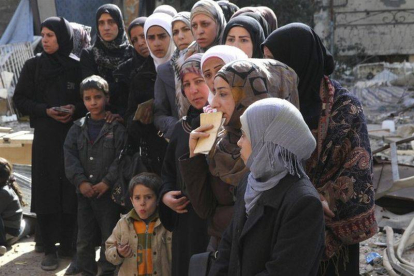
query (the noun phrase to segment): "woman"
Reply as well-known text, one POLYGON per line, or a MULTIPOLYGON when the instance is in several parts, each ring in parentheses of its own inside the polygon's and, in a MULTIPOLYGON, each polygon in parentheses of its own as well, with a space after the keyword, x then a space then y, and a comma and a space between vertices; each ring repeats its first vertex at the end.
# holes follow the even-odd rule
POLYGON ((179 75, 181 65, 183 62, 185 50, 195 40, 191 32, 190 19, 190 12, 181 12, 172 18, 172 33, 175 46, 176 44, 176 49, 170 61, 167 62, 159 66, 159 73, 155 84, 154 123, 158 130, 163 133, 163 137, 169 140, 176 122, 185 115, 188 110, 189 106, 188 100, 182 95, 181 87, 181 83, 179 75))
POLYGON ((327 201, 329 208, 324 208, 326 224, 325 262, 321 264, 321 274, 330 275, 359 275, 359 242, 363 241, 374 235, 377 230, 377 226, 374 215, 374 190, 372 184, 372 172, 371 153, 365 118, 361 104, 357 98, 328 77, 334 71, 334 62, 332 57, 325 48, 317 34, 309 26, 299 23, 293 23, 285 26, 273 32, 263 44, 264 56, 284 62, 295 70, 300 79, 298 87, 301 111, 305 121, 317 140, 317 147, 307 162, 306 170, 309 177, 323 199, 327 201), (347 232, 343 229, 353 229, 347 232))
POLYGON ((59 256, 69 256, 73 254, 75 248, 73 242, 74 232, 76 227, 77 198, 74 186, 66 179, 63 154, 63 143, 73 120, 84 115, 85 109, 79 94, 79 85, 81 79, 79 59, 71 53, 73 46, 73 31, 68 21, 61 17, 50 17, 43 22, 41 26, 42 43, 44 51, 40 54, 26 61, 22 71, 14 93, 13 100, 18 110, 22 113, 30 116, 30 124, 34 129, 34 135, 32 153, 32 183, 31 212, 37 213, 37 219, 44 245, 45 255, 41 263, 42 270, 55 270, 58 265, 55 243, 60 241, 59 256))
POLYGON ((130 143, 131 144, 139 147, 143 161, 149 171, 160 175, 163 160, 167 144, 165 140, 157 135, 157 131, 153 122, 153 111, 152 106, 147 109, 142 117, 137 120, 133 120, 138 104, 146 102, 154 98, 154 86, 157 75, 157 67, 161 64, 170 59, 172 54, 175 49, 171 37, 171 23, 172 17, 166 14, 160 13, 156 13, 147 18, 145 22, 144 29, 145 38, 149 49, 150 55, 145 61, 138 71, 131 83, 131 92, 129 96, 128 109, 126 114, 127 122, 127 127, 130 143))
POLYGON ((269 34, 271 33, 278 28, 278 25, 277 18, 273 10, 266 6, 260 6, 256 8, 266 20, 268 24, 269 28, 269 34))
POLYGON ((242 15, 244 16, 248 16, 253 18, 259 23, 263 30, 265 38, 267 38, 270 33, 271 33, 269 24, 260 11, 257 10, 257 7, 243 7, 235 13, 232 17, 232 19, 242 15))
MULTIPOLYGON (((127 31, 134 50, 131 58, 124 62, 119 65, 117 69, 113 73, 114 79, 121 91, 128 91, 127 96, 132 93, 134 93, 135 88, 132 84, 137 84, 133 81, 143 65, 149 56, 149 52, 144 33, 144 25, 147 17, 140 17, 133 20, 129 26, 127 31)), ((130 114, 124 113, 124 118, 125 122, 130 114)))
POLYGON ((85 78, 94 75, 98 75, 105 79, 109 84, 110 98, 110 112, 123 116, 126 110, 128 102, 128 91, 124 91, 116 82, 112 73, 119 65, 132 57, 133 49, 129 44, 128 40, 125 33, 124 23, 121 11, 116 5, 110 4, 106 4, 97 9, 96 16, 97 37, 93 46, 82 51, 81 56, 82 77, 85 78))
POLYGON ((324 225, 322 207, 318 194, 307 176, 301 163, 309 158, 316 146, 316 142, 297 108, 285 100, 274 98, 269 98, 255 102, 249 106, 240 119, 242 126, 242 135, 237 144, 240 148, 241 158, 250 172, 238 186, 234 215, 230 226, 223 235, 218 252, 218 257, 211 270, 209 275, 242 275, 283 275, 316 275, 324 245, 324 225))
POLYGON ((261 45, 265 39, 262 27, 260 25, 256 20, 250 17, 246 16, 239 16, 232 19, 228 22, 224 31, 223 36, 222 43, 226 45, 234 46, 244 51, 249 58, 262 58, 263 56, 261 49, 261 45))
POLYGON ((183 181, 186 185, 189 198, 197 214, 202 218, 210 220, 208 232, 212 236, 208 249, 212 251, 216 250, 222 234, 228 225, 233 214, 234 196, 234 190, 247 171, 240 155, 240 150, 236 144, 241 135, 240 117, 248 106, 259 99, 275 96, 286 99, 291 99, 297 105, 297 91, 296 87, 297 79, 296 75, 290 68, 276 61, 258 59, 247 61, 235 61, 226 65, 217 73, 214 84, 215 88, 213 100, 211 106, 224 114, 224 131, 219 134, 215 146, 206 159, 204 155, 194 155, 194 149, 199 138, 209 136, 204 132, 213 126, 209 125, 199 127, 191 132, 189 142, 190 153, 180 158, 180 169, 183 181), (259 79, 259 71, 263 75, 268 77, 259 79), (267 86, 268 90, 264 90, 267 86))
POLYGON ((202 72, 203 76, 207 83, 209 87, 210 91, 214 92, 214 78, 217 72, 226 64, 236 60, 245 60, 249 58, 243 51, 238 48, 232 46, 222 45, 213 46, 213 47, 206 51, 201 60, 201 64, 202 72))
POLYGON ((217 3, 220 7, 222 10, 225 17, 226 22, 228 22, 231 18, 233 14, 239 10, 239 7, 233 3, 230 2, 225 0, 220 0, 222 1, 217 1, 217 3))
POLYGON ((186 195, 186 187, 182 180, 180 172, 176 160, 183 155, 188 152, 188 140, 191 131, 199 126, 200 121, 199 116, 203 112, 203 108, 207 103, 209 90, 201 74, 200 64, 201 54, 195 54, 186 60, 180 69, 183 86, 181 91, 191 104, 186 117, 185 116, 175 124, 167 150, 163 165, 162 172, 163 185, 159 197, 160 198, 159 207, 160 218, 163 224, 168 230, 173 232, 172 249, 172 275, 188 275, 189 262, 192 255, 199 253, 204 252, 208 244, 207 225, 207 221, 202 219, 195 213, 193 208, 186 195))
POLYGON ((190 46, 187 54, 185 55, 189 56, 195 53, 203 53, 211 47, 220 44, 222 36, 226 23, 223 12, 220 7, 216 2, 208 0, 200 0, 193 5, 191 12, 191 29, 195 39, 195 43, 190 46))

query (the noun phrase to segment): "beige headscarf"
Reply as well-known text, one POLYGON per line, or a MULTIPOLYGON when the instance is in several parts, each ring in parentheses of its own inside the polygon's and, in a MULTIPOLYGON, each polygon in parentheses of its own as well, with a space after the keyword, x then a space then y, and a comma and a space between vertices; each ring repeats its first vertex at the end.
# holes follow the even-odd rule
POLYGON ((228 184, 237 185, 247 170, 243 162, 240 157, 240 150, 237 143, 241 135, 241 129, 240 117, 247 108, 253 103, 261 99, 271 97, 275 97, 287 100, 298 108, 299 106, 299 100, 297 87, 298 81, 296 73, 288 66, 278 61, 269 59, 251 59, 234 61, 222 67, 215 77, 222 77, 230 85, 235 104, 235 109, 228 124, 224 127, 225 131, 221 132, 218 137, 215 150, 210 155, 210 172, 228 184))

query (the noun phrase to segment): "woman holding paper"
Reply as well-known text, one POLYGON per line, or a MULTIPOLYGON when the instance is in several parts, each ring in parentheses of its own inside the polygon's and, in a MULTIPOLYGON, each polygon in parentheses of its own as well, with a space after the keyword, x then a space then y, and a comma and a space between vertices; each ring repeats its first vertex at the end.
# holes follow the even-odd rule
POLYGON ((238 186, 234 215, 231 224, 224 233, 218 251, 218 258, 214 263, 209 275, 316 275, 324 246, 324 224, 322 206, 318 194, 306 174, 303 161, 309 158, 316 146, 316 141, 298 109, 286 100, 274 98, 268 98, 256 102, 249 107, 240 118, 242 129, 242 136, 238 142, 241 158, 251 172, 238 186))
POLYGON ((222 234, 232 218, 235 192, 235 188, 248 171, 240 157, 240 150, 237 143, 241 135, 240 117, 248 106, 258 100, 274 96, 285 99, 289 99, 296 107, 298 106, 297 83, 297 77, 294 71, 282 63, 272 60, 257 59, 253 60, 235 61, 226 65, 217 73, 214 83, 215 90, 212 107, 223 113, 224 123, 224 131, 220 132, 215 145, 207 157, 202 155, 197 155, 193 152, 199 139, 210 135, 204 132, 211 129, 211 125, 202 126, 192 131, 189 141, 189 155, 183 156, 180 160, 180 170, 190 199, 197 214, 202 218, 210 218, 209 231, 211 238, 208 250, 216 250, 222 234))
POLYGON ((209 89, 201 74, 200 63, 202 54, 195 54, 186 60, 182 66, 180 72, 182 87, 181 92, 191 104, 186 116, 177 122, 173 129, 165 157, 161 174, 163 183, 159 197, 161 200, 159 203, 159 214, 164 227, 173 232, 172 248, 173 252, 172 265, 172 275, 187 275, 190 257, 194 254, 204 252, 208 244, 207 221, 201 218, 195 213, 193 208, 187 197, 186 187, 182 180, 177 161, 179 157, 188 152, 188 140, 191 131, 199 126, 200 122, 200 115, 203 111, 203 107, 207 104, 209 89))
POLYGON ((151 102, 154 98, 154 90, 155 80, 157 76, 157 67, 170 59, 175 49, 172 37, 171 28, 172 17, 167 14, 161 13, 155 13, 147 18, 144 25, 144 32, 150 55, 144 62, 134 77, 131 81, 131 91, 129 98, 127 114, 128 132, 131 144, 139 147, 143 161, 149 171, 160 175, 163 160, 167 144, 166 140, 157 135, 157 130, 154 125, 153 120, 153 106, 151 102), (137 109, 140 104, 144 109, 144 113, 137 109), (143 116, 133 116, 138 115, 143 114, 143 116))

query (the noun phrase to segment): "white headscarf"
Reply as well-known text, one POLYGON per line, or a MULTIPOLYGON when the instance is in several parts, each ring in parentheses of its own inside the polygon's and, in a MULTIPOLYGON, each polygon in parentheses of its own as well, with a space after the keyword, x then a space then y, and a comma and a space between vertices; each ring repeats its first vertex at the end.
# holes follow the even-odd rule
POLYGON ((170 60, 174 52, 176 47, 175 46, 172 35, 172 29, 171 25, 172 21, 172 17, 170 15, 163 13, 155 13, 148 17, 145 23, 144 28, 145 37, 147 42, 148 48, 150 52, 151 57, 153 58, 156 69, 160 65, 170 60), (148 29, 153 26, 159 26, 163 28, 169 34, 170 38, 170 42, 168 50, 165 56, 161 58, 156 57, 151 51, 151 50, 148 44, 147 34, 148 30, 148 29))
POLYGON ((236 47, 227 45, 216 45, 207 50, 204 54, 201 60, 201 68, 206 60, 210 58, 215 57, 219 58, 223 60, 225 64, 229 63, 236 60, 243 60, 248 59, 248 57, 243 51, 236 47))
MULTIPOLYGON (((236 60, 244 60, 248 59, 248 57, 243 51, 236 47, 227 45, 217 45, 208 49, 204 54, 201 60, 201 65, 200 63, 201 69, 202 69, 204 62, 210 58, 215 57, 220 58, 226 64, 236 60)), ((210 90, 209 98, 208 96, 208 102, 211 103, 214 96, 210 90)))
POLYGON ((246 213, 249 214, 252 209, 256 204, 262 193, 276 186, 287 174, 296 175, 299 177, 307 177, 301 162, 310 157, 316 146, 316 141, 306 124, 299 110, 292 104, 285 100, 277 98, 267 98, 256 102, 249 106, 240 118, 242 125, 242 130, 246 133, 248 138, 251 143, 252 152, 245 165, 250 169, 246 191, 244 197, 245 201, 246 213))

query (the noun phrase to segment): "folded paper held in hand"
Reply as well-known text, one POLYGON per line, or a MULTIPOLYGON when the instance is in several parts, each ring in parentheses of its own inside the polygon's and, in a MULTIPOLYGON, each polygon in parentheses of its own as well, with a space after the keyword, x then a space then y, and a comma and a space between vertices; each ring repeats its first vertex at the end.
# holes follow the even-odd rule
POLYGON ((147 101, 142 103, 138 104, 133 120, 134 121, 138 121, 142 118, 144 117, 145 113, 146 110, 154 104, 154 99, 151 99, 147 101))
POLYGON ((201 153, 202 154, 208 154, 214 144, 218 134, 219 129, 224 122, 225 119, 222 118, 223 115, 222 112, 216 112, 212 113, 202 113, 200 116, 200 126, 212 124, 213 128, 205 132, 210 134, 210 136, 205 138, 200 138, 198 141, 194 151, 195 154, 201 153))

